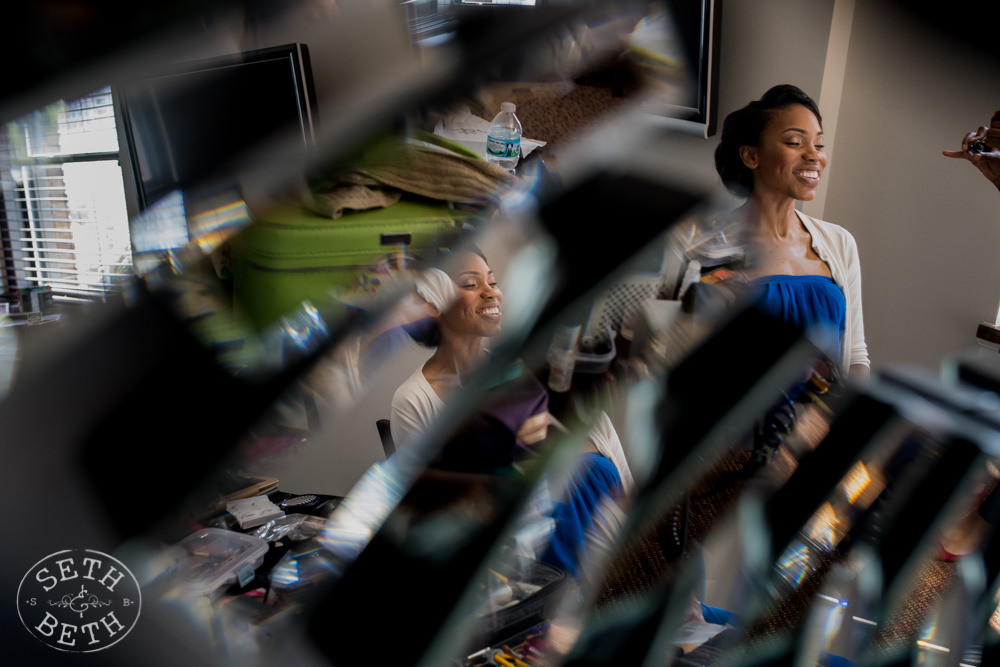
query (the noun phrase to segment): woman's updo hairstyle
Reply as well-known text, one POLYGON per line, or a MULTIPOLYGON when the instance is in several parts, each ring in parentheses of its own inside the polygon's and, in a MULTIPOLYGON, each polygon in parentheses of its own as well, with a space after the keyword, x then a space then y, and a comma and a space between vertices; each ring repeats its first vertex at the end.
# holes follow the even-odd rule
POLYGON ((716 169, 727 189, 734 194, 740 196, 749 196, 753 190, 753 172, 744 164, 739 152, 742 145, 757 146, 761 135, 776 110, 794 104, 802 105, 811 111, 822 127, 822 120, 817 103, 798 87, 788 84, 781 84, 771 88, 758 100, 751 102, 744 107, 734 111, 725 118, 720 142, 715 151, 715 161, 716 169))

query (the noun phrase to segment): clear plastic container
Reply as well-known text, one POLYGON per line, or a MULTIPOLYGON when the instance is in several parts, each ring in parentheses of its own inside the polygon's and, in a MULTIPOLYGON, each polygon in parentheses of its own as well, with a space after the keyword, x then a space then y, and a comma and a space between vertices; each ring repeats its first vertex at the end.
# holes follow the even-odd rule
POLYGON ((617 353, 614 331, 609 327, 604 330, 604 335, 596 338, 595 342, 585 347, 585 344, 591 341, 582 341, 576 352, 574 372, 586 374, 600 374, 608 371, 617 353))
POLYGON ((210 595, 224 586, 238 582, 244 583, 253 577, 254 571, 262 564, 269 544, 259 537, 217 528, 205 528, 187 537, 177 545, 184 552, 175 571, 177 587, 192 595, 210 595))

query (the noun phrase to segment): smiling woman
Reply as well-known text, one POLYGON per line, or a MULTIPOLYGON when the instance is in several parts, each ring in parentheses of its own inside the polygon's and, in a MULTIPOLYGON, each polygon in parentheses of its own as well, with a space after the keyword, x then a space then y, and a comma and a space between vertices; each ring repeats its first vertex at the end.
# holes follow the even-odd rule
POLYGON ((482 254, 470 251, 462 254, 462 262, 453 278, 458 291, 450 306, 440 314, 438 325, 447 335, 442 334, 442 343, 460 343, 465 350, 446 352, 438 361, 450 366, 443 371, 448 374, 461 370, 468 364, 478 364, 483 340, 499 334, 501 329, 501 307, 503 296, 493 273, 482 254))
MULTIPOLYGON (((501 333, 503 294, 484 255, 477 250, 459 250, 446 272, 433 267, 422 281, 421 296, 426 299, 436 325, 428 337, 418 333, 419 340, 435 349, 431 357, 397 388, 392 399, 390 427, 400 455, 434 429, 435 423, 446 411, 446 404, 464 388, 464 381, 487 361, 489 340, 501 333)), ((527 461, 549 434, 548 390, 523 363, 515 363, 484 391, 478 407, 441 445, 424 476, 424 493, 433 488, 432 497, 454 497, 457 493, 492 485, 497 480, 519 476, 517 464, 527 461)), ((549 513, 553 526, 547 545, 536 554, 537 559, 576 575, 594 517, 624 501, 634 482, 620 441, 609 416, 602 411, 588 432, 560 493, 552 495, 549 513)))
MULTIPOLYGON (((447 398, 463 386, 463 379, 468 377, 483 364, 488 353, 487 341, 501 333, 503 294, 484 255, 479 250, 464 250, 456 254, 457 261, 450 267, 450 274, 435 281, 425 280, 425 285, 448 285, 447 295, 430 300, 428 304, 436 323, 433 339, 430 343, 435 349, 431 357, 395 392, 392 403, 391 427, 395 442, 404 444, 430 428, 436 415, 443 410, 447 398)), ((525 376, 528 394, 537 395, 537 399, 522 404, 516 414, 511 414, 510 427, 520 445, 532 445, 545 438, 547 426, 547 395, 540 383, 529 374, 525 376)), ((480 457, 481 465, 488 466, 488 457, 480 457)), ((441 272, 435 268, 428 271, 441 272)))
POLYGON ((761 98, 729 114, 725 120, 721 140, 715 154, 716 168, 728 190, 748 199, 736 212, 746 254, 741 274, 757 292, 759 303, 767 310, 799 326, 818 332, 817 341, 839 364, 840 370, 856 377, 868 377, 870 365, 863 327, 859 257, 853 236, 843 227, 807 216, 796 209, 796 202, 813 200, 828 161, 823 142, 822 118, 815 102, 799 88, 783 84, 769 89, 761 98))

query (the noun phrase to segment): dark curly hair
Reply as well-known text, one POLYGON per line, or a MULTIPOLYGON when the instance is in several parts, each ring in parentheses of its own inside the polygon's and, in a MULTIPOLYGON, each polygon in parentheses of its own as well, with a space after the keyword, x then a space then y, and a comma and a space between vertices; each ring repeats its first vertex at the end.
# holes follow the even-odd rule
POLYGON ((788 84, 781 84, 770 88, 760 99, 732 112, 725 118, 720 142, 715 151, 715 165, 724 185, 732 193, 741 196, 749 196, 753 190, 753 173, 743 162, 739 152, 741 146, 747 145, 754 146, 758 145, 760 136, 771 119, 774 111, 795 104, 802 105, 811 111, 822 127, 822 119, 817 103, 798 87, 788 84))

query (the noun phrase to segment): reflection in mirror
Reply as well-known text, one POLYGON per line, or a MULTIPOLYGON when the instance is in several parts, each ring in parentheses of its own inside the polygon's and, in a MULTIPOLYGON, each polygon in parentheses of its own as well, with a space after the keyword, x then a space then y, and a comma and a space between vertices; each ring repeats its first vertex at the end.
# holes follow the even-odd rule
MULTIPOLYGON (((876 500, 876 510, 869 509, 853 531, 851 545, 841 560, 832 566, 809 613, 797 655, 799 660, 822 660, 824 656, 838 656, 855 661, 866 655, 894 655, 907 650, 889 630, 888 623, 901 621, 899 614, 922 567, 928 540, 947 518, 953 517, 955 508, 974 483, 972 473, 982 461, 980 445, 962 435, 937 432, 927 436, 919 426, 904 438, 887 466, 888 487, 876 500), (907 460, 906 467, 900 467, 900 460, 907 460)), ((957 653, 965 647, 953 646, 957 653)))
MULTIPOLYGON (((527 339, 515 332, 507 339, 498 341, 496 363, 484 369, 484 375, 472 374, 463 385, 469 390, 450 406, 452 410, 446 414, 426 441, 426 452, 412 447, 420 443, 400 444, 400 450, 383 466, 377 466, 363 476, 361 483, 354 488, 335 509, 323 534, 323 554, 313 548, 306 548, 297 553, 297 568, 304 562, 309 567, 319 564, 325 581, 332 582, 343 576, 353 578, 352 571, 360 566, 360 572, 368 571, 362 566, 351 564, 354 558, 364 558, 365 546, 379 532, 389 531, 392 536, 400 525, 400 519, 392 519, 395 512, 405 511, 396 507, 394 500, 405 503, 408 518, 404 523, 408 525, 416 521, 421 525, 464 528, 454 535, 455 539, 472 539, 467 533, 473 528, 460 521, 448 520, 433 512, 413 513, 412 507, 424 507, 427 495, 422 498, 416 491, 423 487, 426 494, 426 480, 409 489, 415 475, 423 476, 425 462, 438 455, 439 447, 434 446, 435 439, 444 438, 462 422, 459 416, 481 405, 492 402, 489 395, 473 389, 485 388, 488 376, 499 377, 498 371, 510 363, 507 355, 524 351, 532 372, 544 372, 544 349, 551 338, 552 324, 547 330, 550 335, 537 335, 527 339), (381 501, 368 506, 368 490, 374 488, 383 494, 381 501), (338 556, 344 559, 341 563, 347 567, 341 574, 339 568, 330 564, 338 556)), ((549 474, 545 477, 547 491, 543 496, 529 483, 510 499, 503 492, 494 498, 483 498, 472 505, 498 521, 500 525, 490 525, 489 530, 499 530, 512 523, 517 526, 515 544, 529 544, 543 554, 549 547, 541 547, 546 536, 544 526, 551 524, 552 517, 538 515, 541 521, 531 521, 516 508, 545 501, 550 504, 570 489, 575 481, 573 477, 566 474, 574 468, 572 462, 580 455, 574 452, 582 445, 578 439, 564 451, 575 453, 554 455, 548 466, 549 474)), ((491 243, 489 253, 499 249, 499 254, 510 258, 506 265, 506 272, 525 266, 526 261, 537 261, 539 250, 547 245, 530 233, 513 234, 515 227, 497 227, 504 232, 495 237, 505 242, 521 237, 528 254, 522 255, 523 250, 516 248, 506 248, 501 244, 491 243)), ((507 302, 510 307, 524 308, 529 312, 541 312, 541 304, 549 294, 543 283, 542 288, 531 277, 545 274, 539 272, 541 266, 533 265, 530 271, 518 276, 522 285, 512 291, 513 302, 507 302)), ((584 404, 585 410, 576 409, 575 419, 566 420, 569 433, 593 433, 593 431, 579 430, 578 425, 587 421, 579 416, 590 414, 608 424, 607 414, 603 414, 596 408, 614 405, 589 402, 593 395, 584 404)), ((611 528, 622 521, 622 516, 605 515, 605 510, 595 507, 595 517, 600 516, 601 525, 609 529, 605 539, 610 540, 615 533, 611 528)), ((502 561, 492 562, 490 568, 508 579, 508 587, 512 575, 518 568, 502 561)), ((580 300, 592 306, 594 291, 583 292, 580 300)), ((294 574, 283 568, 282 581, 296 581, 294 574)), ((469 556, 473 560, 464 567, 474 566, 484 558, 484 553, 477 556, 469 556)), ((616 435, 605 440, 620 448, 622 444, 616 435)), ((547 459, 539 451, 538 465, 544 464, 547 459)), ((567 310, 573 312, 581 310, 579 305, 575 304, 567 310)), ((615 459, 623 460, 621 454, 611 455, 607 460, 615 459)), ((604 284, 599 281, 595 289, 604 289, 604 284)), ((463 644, 456 639, 453 649, 463 644)), ((320 439, 312 434, 313 445, 320 439)), ((528 316, 525 324, 530 326, 532 318, 528 316)), ((576 547, 571 546, 566 553, 571 554, 576 547)), ((553 594, 552 603, 560 598, 553 594)), ((487 235, 476 239, 487 241, 487 235)))
MULTIPOLYGON (((312 48, 332 71, 319 104, 315 154, 287 147, 282 160, 247 159, 245 180, 179 189, 132 221, 139 281, 125 293, 128 309, 52 373, 13 383, 1 403, 7 435, 21 453, 42 442, 67 498, 38 501, 62 520, 55 540, 129 537, 150 618, 163 614, 211 648, 206 662, 274 664, 298 648, 316 662, 339 664, 621 664, 703 660, 706 648, 751 663, 750 639, 810 662, 880 646, 890 629, 884 622, 941 522, 960 504, 971 505, 991 424, 956 418, 956 404, 925 420, 925 407, 892 394, 888 412, 853 395, 824 361, 810 332, 793 331, 755 313, 713 268, 740 255, 729 219, 701 209, 708 194, 687 164, 676 167, 669 136, 641 130, 636 101, 683 106, 695 74, 665 9, 706 3, 549 3, 488 29, 456 11, 448 40, 418 34, 419 51, 395 48, 391 21, 351 22, 375 3, 296 3, 296 12, 337 21, 317 21, 312 48), (516 175, 490 168, 477 142, 503 101, 515 101, 526 132, 516 175), (424 421, 409 429, 395 395, 410 379, 424 387, 424 421), (576 141, 618 110, 627 127, 605 144, 576 141), (501 291, 466 266, 468 241, 481 249, 501 291), (140 476, 130 468, 137 446, 165 454, 140 476), (19 421, 45 399, 58 407, 59 420, 19 421), (787 634, 809 611, 818 630, 797 643, 787 634), (430 319, 445 342, 417 345, 430 319), (392 618, 392 641, 364 642, 392 618), (99 375, 105 392, 90 391, 99 375)), ((228 42, 250 50, 273 34, 256 14, 228 42)), ((942 621, 922 633, 924 643, 966 642, 942 621)), ((983 594, 970 576, 949 605, 964 608, 983 594)))
MULTIPOLYGON (((54 435, 70 441, 75 426, 86 444, 80 457, 91 492, 112 506, 119 488, 130 498, 139 485, 149 501, 119 509, 108 522, 129 536, 145 530, 154 550, 142 560, 151 598, 211 635, 209 645, 232 659, 259 660, 270 633, 295 619, 298 611, 327 602, 310 567, 371 593, 370 564, 393 561, 396 549, 407 557, 397 574, 422 568, 421 557, 446 559, 421 585, 447 585, 435 609, 439 623, 462 611, 497 603, 520 586, 548 586, 548 580, 516 581, 523 569, 495 549, 509 536, 517 547, 545 553, 562 523, 547 515, 533 523, 524 508, 547 504, 546 512, 569 512, 578 463, 625 446, 615 432, 596 433, 617 415, 616 395, 582 381, 582 399, 566 397, 564 417, 551 421, 553 442, 509 477, 491 474, 495 494, 479 505, 460 495, 429 508, 415 491, 432 461, 460 436, 454 432, 489 399, 491 383, 520 358, 526 371, 545 377, 545 352, 561 317, 590 313, 595 296, 618 265, 702 196, 697 191, 645 212, 644 230, 583 254, 551 231, 576 223, 581 230, 592 227, 587 216, 559 219, 551 207, 534 226, 473 219, 482 209, 500 209, 515 223, 534 215, 532 199, 550 200, 544 165, 523 165, 521 186, 504 202, 498 177, 477 184, 489 197, 454 196, 457 205, 443 205, 452 228, 485 227, 498 241, 480 240, 509 279, 508 305, 515 310, 487 365, 466 377, 445 421, 424 442, 359 475, 345 489, 295 488, 290 477, 267 474, 281 456, 331 445, 323 439, 348 428, 377 368, 392 355, 377 355, 344 394, 335 388, 326 395, 337 408, 324 413, 317 407, 317 392, 303 381, 326 353, 340 364, 371 327, 397 325, 381 319, 417 291, 417 264, 409 264, 414 245, 396 223, 378 233, 375 252, 348 263, 365 274, 344 281, 307 284, 304 293, 265 288, 255 271, 278 273, 247 251, 254 234, 286 221, 287 204, 298 214, 333 192, 356 157, 383 190, 395 176, 412 188, 422 171, 365 141, 378 132, 362 132, 390 116, 397 121, 404 97, 356 96, 349 110, 375 118, 371 123, 326 124, 318 147, 330 147, 331 137, 345 140, 305 181, 315 189, 305 194, 288 187, 305 158, 296 151, 254 172, 262 191, 243 182, 222 188, 192 187, 176 192, 134 220, 140 282, 127 294, 129 307, 103 342, 121 357, 108 356, 108 374, 121 396, 97 397, 95 412, 54 435), (128 460, 137 440, 167 454, 146 481, 107 466, 108 461, 128 460), (343 552, 342 573, 328 559, 341 543, 354 545, 343 552), (269 580, 271 559, 290 554, 269 580), (247 618, 254 619, 255 633, 241 632, 247 618), (303 601, 302 607, 261 602, 303 601), (184 502, 192 492, 205 506, 184 502), (120 477, 131 477, 121 488, 111 483, 120 477), (161 523, 164 506, 175 511, 161 523), (371 296, 375 281, 385 292, 371 296), (262 561, 261 542, 270 545, 262 561)), ((443 626, 440 645, 427 646, 439 629, 429 613, 424 647, 430 657, 467 650, 460 624, 443 626)), ((487 177, 481 158, 427 136, 404 144, 425 159, 467 157, 487 177)), ((609 531, 621 519, 607 503, 591 509, 595 517, 609 531)), ((597 348, 583 347, 580 362, 612 363, 597 348)), ((333 465, 315 470, 319 477, 336 475, 342 457, 337 449, 333 465)), ((614 466, 619 486, 628 486, 627 460, 614 466)), ((575 533, 563 557, 575 561, 581 536, 575 533)), ((625 217, 643 212, 649 201, 633 202, 625 217)), ((300 279, 314 267, 296 265, 289 271, 300 279)), ((345 220, 328 214, 321 222, 330 229, 345 220)), ((418 606, 438 592, 431 588, 423 598, 403 601, 418 606)), ((622 452, 599 457, 622 462, 622 452)), ((428 242, 435 251, 450 244, 428 242)))
MULTIPOLYGON (((671 594, 671 578, 687 548, 688 518, 696 518, 703 529, 713 524, 711 518, 689 512, 703 482, 711 483, 713 469, 725 465, 730 457, 738 461, 746 450, 755 419, 784 391, 801 379, 817 352, 794 328, 749 308, 727 316, 675 367, 666 370, 659 380, 660 388, 655 408, 643 416, 646 431, 655 434, 656 456, 644 486, 639 490, 605 570, 590 594, 596 608, 584 619, 583 637, 568 657, 569 664, 588 664, 588 656, 613 634, 626 633, 631 650, 639 657, 651 649, 662 616, 682 620, 676 605, 689 609, 691 600, 680 601, 671 594), (618 618, 615 614, 617 597, 639 604, 618 618), (740 344, 752 339, 755 355, 744 355, 740 344)), ((733 482, 743 482, 739 472, 733 482)))

